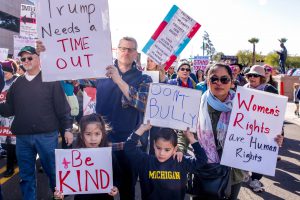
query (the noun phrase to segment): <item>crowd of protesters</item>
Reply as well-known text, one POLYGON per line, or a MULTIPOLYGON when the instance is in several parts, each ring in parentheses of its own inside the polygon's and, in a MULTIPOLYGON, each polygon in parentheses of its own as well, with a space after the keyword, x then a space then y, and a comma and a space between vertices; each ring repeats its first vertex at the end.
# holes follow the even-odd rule
MULTIPOLYGON (((143 124, 143 114, 145 110, 149 85, 152 81, 151 77, 143 74, 136 65, 138 43, 133 37, 124 37, 119 40, 117 58, 112 65, 106 67, 106 79, 46 82, 42 82, 41 75, 40 53, 47 53, 46 49, 41 42, 37 42, 37 48, 26 46, 19 53, 21 63, 17 64, 14 60, 1 61, 0 80, 0 88, 5 96, 1 100, 0 108, 1 126, 11 127, 12 136, 1 136, 1 155, 6 150, 7 162, 7 169, 4 176, 8 177, 14 175, 14 164, 18 164, 20 170, 19 175, 23 199, 29 200, 37 198, 35 168, 36 156, 39 155, 43 169, 49 178, 50 188, 53 192, 56 199, 64 199, 63 193, 55 188, 55 158, 54 151, 58 146, 58 136, 62 136, 62 148, 90 148, 112 146, 113 156, 114 187, 108 195, 76 195, 74 199, 112 199, 118 192, 121 200, 135 199, 135 186, 138 179, 140 184, 142 199, 184 199, 186 192, 187 174, 199 171, 208 163, 219 164, 232 108, 231 103, 238 85, 249 88, 278 94, 277 88, 278 84, 273 80, 271 73, 273 69, 270 65, 261 66, 255 65, 245 71, 242 65, 234 63, 228 65, 223 63, 210 63, 205 70, 199 70, 193 73, 193 64, 186 60, 171 66, 165 72, 165 66, 158 65, 149 58, 147 60, 147 71, 159 71, 159 82, 202 91, 201 103, 197 128, 197 132, 193 134, 188 130, 180 131, 167 128, 153 127, 149 124, 143 124), (82 92, 84 87, 93 87, 97 89, 96 113, 82 117, 82 92), (150 177, 150 173, 167 171, 175 173, 165 175, 163 179, 150 177), (73 142, 72 123, 79 123, 79 132, 76 136, 77 140, 73 142), (193 152, 194 158, 189 157, 187 147, 193 152)), ((256 192, 263 192, 263 184, 259 181, 262 175, 254 173, 250 176, 249 172, 238 169, 232 169, 230 180, 231 191, 226 199, 237 199, 243 181, 249 179, 249 186, 256 192)), ((279 133, 274 139, 281 147, 283 140, 283 134, 279 133)), ((207 194, 194 196, 194 199, 213 199, 207 194)))

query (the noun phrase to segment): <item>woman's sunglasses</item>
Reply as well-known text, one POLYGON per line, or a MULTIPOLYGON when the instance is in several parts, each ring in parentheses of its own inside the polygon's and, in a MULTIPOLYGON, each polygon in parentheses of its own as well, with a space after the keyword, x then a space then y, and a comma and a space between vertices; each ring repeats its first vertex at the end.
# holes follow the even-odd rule
POLYGON ((26 60, 27 58, 28 61, 32 61, 33 59, 33 57, 22 57, 20 60, 23 62, 27 61, 26 60))
POLYGON ((223 84, 228 84, 231 80, 232 79, 226 76, 223 76, 219 78, 214 76, 210 78, 210 82, 213 84, 215 84, 219 81, 223 84))
POLYGON ((265 72, 272 72, 272 68, 265 68, 265 72))
POLYGON ((260 75, 256 74, 249 74, 245 76, 248 78, 254 77, 255 78, 260 77, 260 75))
POLYGON ((190 72, 192 70, 188 68, 180 68, 180 71, 185 71, 190 72))

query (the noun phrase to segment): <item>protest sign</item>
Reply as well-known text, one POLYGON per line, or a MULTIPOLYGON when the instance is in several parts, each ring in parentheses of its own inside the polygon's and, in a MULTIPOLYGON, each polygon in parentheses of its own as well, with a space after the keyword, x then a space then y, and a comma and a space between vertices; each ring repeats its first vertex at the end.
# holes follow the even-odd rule
POLYGON ((43 72, 42 77, 43 81, 47 81, 63 80, 105 77, 106 70, 106 66, 112 65, 112 57, 111 40, 109 22, 108 4, 107 0, 67 0, 63 1, 59 0, 54 0, 44 1, 40 0, 37 8, 38 30, 39 36, 46 48, 46 52, 41 53, 42 69, 43 72))
POLYGON ((18 36, 20 35, 14 35, 14 59, 18 58, 18 53, 20 52, 21 48, 25 47, 26 46, 30 46, 35 47, 36 45, 36 40, 32 38, 28 37, 18 36))
POLYGON ((275 175, 276 162, 278 153, 278 146, 274 139, 278 134, 281 134, 287 102, 287 97, 269 93, 262 91, 250 89, 242 87, 237 87, 236 95, 233 101, 233 106, 227 133, 224 147, 221 162, 221 164, 249 171, 272 176, 275 175))
POLYGON ((142 73, 147 75, 151 77, 152 78, 152 82, 155 83, 159 83, 159 71, 142 71, 142 73))
POLYGON ((142 51, 146 54, 157 64, 161 65, 166 64, 166 71, 177 58, 189 42, 199 29, 201 25, 194 20, 184 12, 175 5, 173 6, 157 29, 148 42, 144 47, 142 51))
POLYGON ((83 115, 88 115, 94 113, 96 113, 95 109, 96 105, 96 88, 92 87, 85 87, 83 91, 83 115))
POLYGON ((197 122, 200 103, 201 95, 201 91, 196 90, 177 86, 157 83, 153 83, 150 85, 144 120, 144 124, 149 120, 151 125, 155 126, 172 128, 174 129, 185 130, 189 127, 191 132, 196 132, 196 126, 197 122))
POLYGON ((8 55, 8 49, 6 48, 0 48, 0 61, 3 61, 7 59, 8 55))
POLYGON ((104 148, 93 148, 71 149, 55 149, 56 175, 56 188, 61 191, 65 194, 77 194, 100 193, 109 193, 113 185, 112 166, 112 162, 111 147, 106 147, 104 148))
POLYGON ((33 38, 37 38, 37 33, 36 16, 36 11, 35 6, 31 5, 21 4, 20 23, 20 36, 33 38))
POLYGON ((205 69, 209 62, 209 56, 195 56, 193 59, 193 67, 195 71, 195 72, 199 70, 205 71, 205 69))

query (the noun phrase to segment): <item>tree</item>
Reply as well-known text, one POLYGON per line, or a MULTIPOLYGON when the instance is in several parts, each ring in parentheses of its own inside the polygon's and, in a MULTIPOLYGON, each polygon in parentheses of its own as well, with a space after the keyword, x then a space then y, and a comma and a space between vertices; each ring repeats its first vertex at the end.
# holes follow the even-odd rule
POLYGON ((253 66, 255 63, 255 44, 259 42, 259 39, 257 38, 252 38, 247 41, 253 45, 252 63, 253 66))
POLYGON ((217 52, 214 56, 213 54, 212 60, 215 61, 220 62, 221 61, 221 57, 225 55, 223 52, 217 52))
POLYGON ((280 38, 282 39, 278 39, 280 43, 284 43, 283 44, 288 40, 285 38, 280 38))
POLYGON ((251 51, 247 50, 239 50, 236 56, 238 57, 238 59, 239 63, 243 65, 244 66, 249 66, 251 64, 252 56, 252 55, 251 51))
POLYGON ((275 52, 270 52, 265 58, 265 63, 272 66, 276 68, 278 68, 278 54, 275 52))

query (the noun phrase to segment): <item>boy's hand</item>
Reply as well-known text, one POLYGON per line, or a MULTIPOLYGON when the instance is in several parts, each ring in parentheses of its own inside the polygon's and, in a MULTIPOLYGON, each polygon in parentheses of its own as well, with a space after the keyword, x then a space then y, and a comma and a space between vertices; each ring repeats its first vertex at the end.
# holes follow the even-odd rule
POLYGON ((150 125, 150 121, 148 120, 147 124, 141 124, 139 128, 135 131, 135 133, 141 136, 142 134, 143 136, 143 133, 151 129, 153 127, 150 125))
POLYGON ((196 140, 193 133, 191 133, 189 127, 188 127, 186 131, 183 132, 185 136, 189 141, 190 144, 192 144, 198 141, 196 140))

